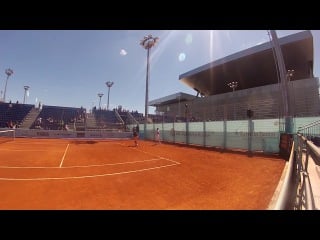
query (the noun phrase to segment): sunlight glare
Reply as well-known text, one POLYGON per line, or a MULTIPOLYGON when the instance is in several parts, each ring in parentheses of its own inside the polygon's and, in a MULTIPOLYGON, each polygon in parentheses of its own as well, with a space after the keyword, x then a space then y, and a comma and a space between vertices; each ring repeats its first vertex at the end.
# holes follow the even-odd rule
POLYGON ((192 34, 189 33, 189 35, 188 33, 185 39, 185 41, 186 45, 190 45, 191 44, 193 39, 192 38, 192 34))
POLYGON ((180 62, 183 62, 186 58, 186 54, 184 53, 180 53, 178 58, 180 62))

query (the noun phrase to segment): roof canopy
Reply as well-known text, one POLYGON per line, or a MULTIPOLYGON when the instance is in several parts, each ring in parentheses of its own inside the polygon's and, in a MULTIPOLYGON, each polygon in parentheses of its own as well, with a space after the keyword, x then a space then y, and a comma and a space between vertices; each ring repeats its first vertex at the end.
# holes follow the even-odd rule
MULTIPOLYGON (((237 82, 237 90, 245 89, 277 83, 278 81, 277 69, 275 64, 275 60, 271 41, 266 43, 244 50, 207 64, 180 75, 179 79, 193 89, 205 96, 230 92, 229 82, 237 82)), ((279 41, 287 70, 294 70, 294 75, 291 80, 301 79, 313 77, 313 38, 310 31, 304 31, 278 39, 279 41)))
POLYGON ((195 96, 188 94, 180 92, 178 93, 177 93, 160 98, 155 100, 149 101, 148 105, 151 106, 158 106, 166 104, 181 102, 193 99, 195 96))

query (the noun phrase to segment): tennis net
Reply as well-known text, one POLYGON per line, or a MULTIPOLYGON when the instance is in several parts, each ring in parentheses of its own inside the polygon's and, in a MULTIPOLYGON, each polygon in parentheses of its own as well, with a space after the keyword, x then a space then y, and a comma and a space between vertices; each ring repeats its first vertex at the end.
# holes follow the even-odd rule
POLYGON ((0 144, 3 143, 11 141, 14 141, 15 137, 15 130, 13 129, 9 129, 11 130, 1 130, 0 133, 0 144))

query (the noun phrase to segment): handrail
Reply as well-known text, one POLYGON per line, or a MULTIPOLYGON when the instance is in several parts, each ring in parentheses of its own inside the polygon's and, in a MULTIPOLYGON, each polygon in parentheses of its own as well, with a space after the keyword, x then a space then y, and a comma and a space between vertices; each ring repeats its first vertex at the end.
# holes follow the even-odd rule
POLYGON ((308 168, 310 161, 319 166, 320 166, 320 150, 312 141, 308 140, 307 136, 303 136, 301 133, 297 133, 297 142, 293 142, 290 157, 284 169, 278 185, 268 207, 269 210, 286 210, 290 209, 301 210, 312 210, 316 209, 318 202, 316 205, 315 193, 311 182, 314 181, 313 177, 318 177, 309 173, 310 167, 308 168))
POLYGON ((319 163, 320 156, 318 147, 317 147, 305 136, 300 133, 297 134, 298 142, 300 145, 300 151, 305 151, 305 154, 299 153, 297 157, 297 160, 299 164, 298 180, 299 178, 298 192, 296 200, 296 205, 299 209, 312 210, 316 209, 315 204, 315 199, 311 183, 312 177, 316 177, 309 174, 309 167, 310 159, 315 164, 319 163))
POLYGON ((320 120, 316 120, 318 121, 315 121, 311 123, 305 125, 298 128, 298 132, 301 130, 303 130, 313 126, 320 125, 320 120))

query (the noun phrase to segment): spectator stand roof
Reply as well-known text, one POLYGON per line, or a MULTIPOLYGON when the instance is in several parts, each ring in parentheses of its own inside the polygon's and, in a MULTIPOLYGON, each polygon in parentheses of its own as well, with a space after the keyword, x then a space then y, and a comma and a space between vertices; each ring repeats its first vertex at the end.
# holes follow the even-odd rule
MULTIPOLYGON (((252 88, 277 83, 279 82, 272 45, 272 42, 267 42, 236 53, 204 65, 180 75, 178 79, 204 96, 209 96, 223 93, 230 92, 230 88, 227 83, 234 82, 238 82, 236 90, 252 88)), ((278 39, 283 54, 285 65, 287 70, 294 70, 294 74, 291 81, 313 77, 313 38, 310 31, 304 31, 278 39)), ((153 103, 158 102, 155 99, 153 103)))
POLYGON ((185 93, 180 92, 164 97, 150 101, 148 102, 149 106, 153 106, 155 107, 163 105, 167 105, 168 104, 180 102, 187 101, 194 99, 196 97, 193 95, 187 94, 185 93))

